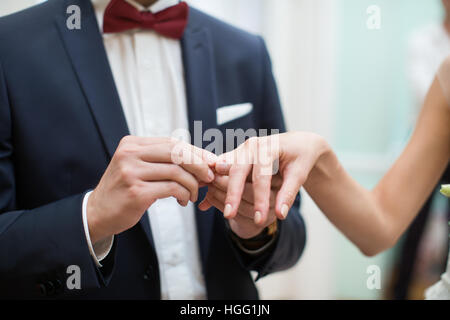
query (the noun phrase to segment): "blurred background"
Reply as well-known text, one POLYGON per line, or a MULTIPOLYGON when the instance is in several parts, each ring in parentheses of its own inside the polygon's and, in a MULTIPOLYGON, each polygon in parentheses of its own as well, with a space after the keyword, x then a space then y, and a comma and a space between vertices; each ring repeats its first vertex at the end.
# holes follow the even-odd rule
MULTIPOLYGON (((443 0, 188 0, 190 4, 243 29, 262 35, 266 40, 270 52, 289 129, 314 131, 326 137, 334 147, 347 170, 364 186, 372 188, 386 171, 407 142, 423 99, 439 63, 450 51, 450 40, 443 24, 445 15, 443 0)), ((447 248, 447 222, 448 203, 440 197, 435 197, 424 210, 422 218, 415 222, 409 234, 393 249, 374 258, 366 258, 328 222, 305 193, 302 210, 307 224, 308 243, 301 261, 292 270, 270 276, 257 283, 263 299, 422 299, 424 288, 437 281, 444 270, 447 248), (367 287, 368 268, 374 265, 381 269, 381 288, 372 290, 367 287)), ((0 0, 0 17, 43 1, 29 0, 0 0)))

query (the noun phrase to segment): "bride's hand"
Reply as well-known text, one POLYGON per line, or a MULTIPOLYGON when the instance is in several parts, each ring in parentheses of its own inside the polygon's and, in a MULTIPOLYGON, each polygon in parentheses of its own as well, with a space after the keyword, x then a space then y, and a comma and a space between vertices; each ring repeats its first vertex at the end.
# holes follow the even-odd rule
POLYGON ((266 225, 269 211, 272 179, 273 174, 279 173, 282 178, 282 185, 276 197, 275 208, 276 215, 281 221, 285 219, 298 194, 300 189, 305 182, 320 156, 330 148, 323 138, 315 134, 303 132, 293 132, 279 135, 257 138, 251 138, 235 150, 219 157, 216 167, 217 173, 229 176, 229 180, 225 202, 224 215, 226 219, 233 219, 237 214, 247 179, 251 177, 253 185, 254 201, 254 213, 258 212, 262 218, 254 222, 258 225, 266 225))

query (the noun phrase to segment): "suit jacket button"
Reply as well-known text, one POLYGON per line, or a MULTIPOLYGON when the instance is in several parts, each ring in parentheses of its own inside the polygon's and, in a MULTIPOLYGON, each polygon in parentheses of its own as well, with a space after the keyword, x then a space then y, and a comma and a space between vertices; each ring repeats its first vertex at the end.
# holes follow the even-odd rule
POLYGON ((152 277, 153 271, 153 267, 149 266, 146 270, 143 277, 145 281, 146 280, 150 280, 152 277))
POLYGON ((38 285, 37 283, 37 288, 40 294, 44 296, 48 295, 47 294, 47 290, 44 284, 40 283, 38 285))
POLYGON ((47 281, 45 285, 47 293, 47 296, 51 296, 55 294, 55 285, 53 281, 47 281))
POLYGON ((62 282, 58 279, 56 279, 54 283, 55 289, 55 293, 57 294, 61 294, 63 291, 63 287, 62 282))

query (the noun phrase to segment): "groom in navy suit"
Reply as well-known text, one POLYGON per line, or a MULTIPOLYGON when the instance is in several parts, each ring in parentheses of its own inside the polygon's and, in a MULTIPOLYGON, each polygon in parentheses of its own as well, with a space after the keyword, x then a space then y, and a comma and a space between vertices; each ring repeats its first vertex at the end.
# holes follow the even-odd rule
POLYGON ((150 299, 258 299, 258 294, 250 271, 256 271, 259 278, 294 265, 301 256, 305 243, 305 227, 299 212, 299 200, 285 220, 259 226, 251 219, 242 219, 229 224, 216 207, 203 214, 191 204, 206 194, 199 187, 216 179, 201 149, 187 149, 200 160, 193 164, 174 164, 170 156, 173 140, 167 139, 174 130, 184 129, 194 137, 194 121, 201 121, 203 130, 215 128, 224 133, 228 129, 285 129, 269 57, 262 39, 230 26, 186 5, 172 0, 50 0, 42 4, 0 19, 0 297, 17 298, 150 299), (244 109, 226 120, 218 119, 220 107, 233 105, 244 109), (67 20, 71 12, 80 14, 80 27, 71 28, 67 20))

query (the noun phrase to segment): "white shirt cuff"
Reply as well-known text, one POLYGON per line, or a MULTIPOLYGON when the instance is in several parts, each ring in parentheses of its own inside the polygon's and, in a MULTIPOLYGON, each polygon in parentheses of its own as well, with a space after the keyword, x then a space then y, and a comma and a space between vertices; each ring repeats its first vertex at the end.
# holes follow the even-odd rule
POLYGON ((82 207, 82 217, 85 234, 90 253, 96 263, 97 267, 102 267, 100 262, 105 259, 110 252, 113 244, 114 236, 105 239, 100 241, 93 245, 91 241, 90 236, 87 218, 87 205, 90 194, 91 195, 92 191, 87 193, 84 197, 82 207))

